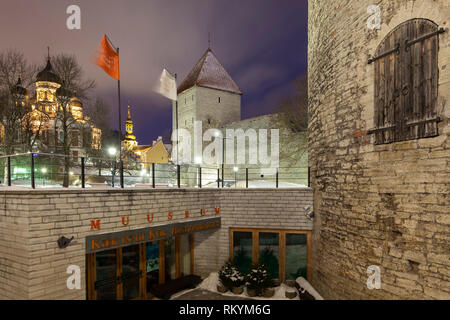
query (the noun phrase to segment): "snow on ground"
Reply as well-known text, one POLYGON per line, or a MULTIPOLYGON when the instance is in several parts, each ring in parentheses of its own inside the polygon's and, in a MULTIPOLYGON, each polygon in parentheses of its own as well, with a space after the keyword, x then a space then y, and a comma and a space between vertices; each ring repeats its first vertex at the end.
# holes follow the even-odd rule
MULTIPOLYGON (((249 181, 249 188, 274 188, 277 186, 276 185, 275 181, 274 181, 254 180, 256 181, 249 181)), ((288 182, 279 181, 279 188, 307 188, 307 186, 306 185, 288 182)))
MULTIPOLYGON (((259 300, 266 300, 270 299, 277 300, 291 300, 285 297, 285 293, 286 289, 291 288, 283 283, 279 286, 274 288, 275 292, 273 297, 269 298, 259 297, 249 297, 246 292, 247 289, 245 287, 243 294, 237 295, 229 291, 225 293, 219 293, 227 296, 232 296, 236 297, 240 296, 244 298, 249 298, 259 300)), ((199 288, 218 293, 217 288, 217 284, 219 283, 218 272, 213 272, 196 288, 199 288)), ((298 296, 292 300, 299 300, 298 296)))
MULTIPOLYGON (((219 293, 217 290, 217 284, 219 283, 218 272, 213 272, 196 287, 197 288, 185 290, 176 294, 171 297, 171 300, 197 289, 201 289, 221 294, 221 295, 228 296, 247 298, 258 300, 299 300, 298 294, 295 298, 291 299, 285 297, 285 292, 294 289, 285 284, 281 284, 280 286, 274 288, 275 292, 273 297, 269 298, 259 297, 249 297, 246 292, 246 288, 244 288, 244 292, 239 295, 234 294, 229 291, 225 293, 219 293)), ((312 287, 306 279, 299 277, 296 281, 312 295, 318 300, 323 300, 319 293, 312 287)))
POLYGON ((297 283, 308 292, 317 300, 324 300, 322 296, 318 293, 306 279, 302 277, 300 277, 296 279, 296 281, 297 283))
MULTIPOLYGON (((268 181, 266 180, 249 180, 248 185, 249 188, 275 188, 277 183, 273 180, 268 181)), ((307 188, 307 186, 303 184, 293 183, 289 182, 279 181, 279 188, 307 188)), ((201 187, 206 188, 217 188, 217 182, 211 182, 209 183, 205 184, 201 187)), ((245 181, 239 181, 237 185, 237 188, 245 188, 245 181)), ((227 188, 235 188, 234 183, 232 185, 227 188)))

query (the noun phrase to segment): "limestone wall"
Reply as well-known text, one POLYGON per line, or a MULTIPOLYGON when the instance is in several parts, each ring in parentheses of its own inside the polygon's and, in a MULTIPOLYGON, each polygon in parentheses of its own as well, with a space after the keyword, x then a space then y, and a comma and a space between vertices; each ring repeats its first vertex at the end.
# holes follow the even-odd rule
POLYGON ((386 0, 373 2, 368 0, 336 2, 309 0, 309 130, 309 159, 316 217, 314 221, 312 262, 313 269, 311 282, 324 298, 344 299, 450 299, 450 199, 449 195, 450 129, 448 118, 450 114, 450 32, 439 35, 438 65, 439 69, 438 114, 441 118, 438 137, 378 145, 374 145, 372 136, 365 133, 374 126, 374 65, 367 62, 385 36, 399 24, 413 18, 430 19, 441 27, 448 27, 450 22, 450 7, 447 0, 430 1, 386 0), (371 264, 381 267, 381 290, 370 290, 366 287, 367 269, 371 264), (367 6, 377 3, 381 10, 381 30, 369 30, 366 25, 368 19, 367 6))

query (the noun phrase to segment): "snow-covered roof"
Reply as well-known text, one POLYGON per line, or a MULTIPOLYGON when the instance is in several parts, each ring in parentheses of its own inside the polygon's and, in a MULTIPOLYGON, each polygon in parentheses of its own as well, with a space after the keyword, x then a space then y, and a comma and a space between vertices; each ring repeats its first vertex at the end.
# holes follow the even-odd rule
POLYGON ((238 86, 233 80, 210 48, 208 48, 201 58, 180 85, 178 89, 178 94, 194 86, 206 87, 230 92, 239 94, 243 94, 238 86))

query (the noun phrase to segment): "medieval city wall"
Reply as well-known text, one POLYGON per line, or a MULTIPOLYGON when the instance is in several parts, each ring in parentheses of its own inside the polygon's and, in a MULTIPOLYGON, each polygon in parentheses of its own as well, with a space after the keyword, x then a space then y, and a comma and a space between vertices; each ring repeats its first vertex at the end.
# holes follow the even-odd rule
POLYGON ((255 189, 251 190, 209 189, 151 189, 105 190, 65 190, 61 189, 22 191, 6 190, 1 193, 0 222, 0 299, 86 299, 86 250, 85 237, 94 235, 143 228, 156 224, 186 221, 185 210, 189 210, 189 219, 204 218, 221 216, 221 229, 195 233, 195 273, 205 276, 213 271, 217 271, 229 255, 229 227, 242 227, 311 230, 312 222, 305 217, 304 206, 312 204, 312 190, 305 189, 255 189), (81 269, 81 290, 67 290, 66 282, 69 276, 66 272, 68 265, 78 265, 81 269), (75 238, 66 249, 58 248, 57 240, 62 236, 75 238), (91 221, 97 222, 99 219, 100 229, 91 229, 91 221), (153 221, 149 222, 146 217, 153 214, 153 221), (206 209, 206 214, 202 217, 200 209, 206 209), (129 221, 128 225, 123 225, 122 218, 129 221), (220 214, 214 213, 216 207, 220 208, 220 214), (172 219, 168 218, 171 211, 172 219))
MULTIPOLYGON (((271 114, 247 119, 230 123, 221 128, 226 135, 226 129, 242 129, 244 133, 250 129, 255 129, 257 136, 262 129, 267 130, 267 145, 268 155, 271 155, 272 145, 271 129, 278 129, 279 135, 279 180, 284 182, 307 185, 308 156, 307 145, 307 135, 303 132, 295 132, 286 127, 279 114, 271 114)), ((249 138, 245 139, 246 146, 245 151, 246 166, 252 169, 253 174, 249 174, 249 179, 261 180, 258 169, 271 166, 271 164, 264 164, 259 161, 259 155, 257 165, 249 165, 250 154, 258 155, 259 141, 258 136, 258 145, 254 146, 249 146, 249 138)), ((243 152, 235 141, 235 148, 234 155, 236 160, 238 154, 243 152)), ((275 181, 275 171, 271 174, 265 174, 265 178, 269 180, 275 181)), ((245 180, 240 186, 245 187, 245 180)))
POLYGON ((309 146, 309 154, 315 213, 312 243, 312 284, 325 298, 338 299, 450 299, 450 211, 449 182, 450 142, 449 109, 450 95, 450 7, 447 0, 430 0, 416 1, 402 0, 388 1, 350 0, 338 2, 309 1, 309 146), (412 18, 430 19, 440 27, 446 27, 447 31, 439 36, 438 66, 439 70, 438 113, 442 120, 438 137, 375 145, 372 136, 365 133, 374 126, 374 64, 368 64, 369 55, 373 56, 378 45, 388 33, 400 24, 412 18), (369 30, 366 25, 368 18, 367 7, 375 3, 381 8, 381 30, 369 30), (379 266, 381 271, 381 289, 369 290, 366 285, 368 277, 367 268, 372 265, 379 266))

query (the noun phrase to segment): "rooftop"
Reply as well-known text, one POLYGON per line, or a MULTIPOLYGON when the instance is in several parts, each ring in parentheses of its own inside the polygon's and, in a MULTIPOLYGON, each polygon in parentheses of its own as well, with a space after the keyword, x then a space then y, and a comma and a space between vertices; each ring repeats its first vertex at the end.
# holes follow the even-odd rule
POLYGON ((242 92, 210 48, 208 48, 201 58, 180 85, 178 89, 178 94, 194 86, 204 87, 226 91, 238 94, 242 94, 242 92))

